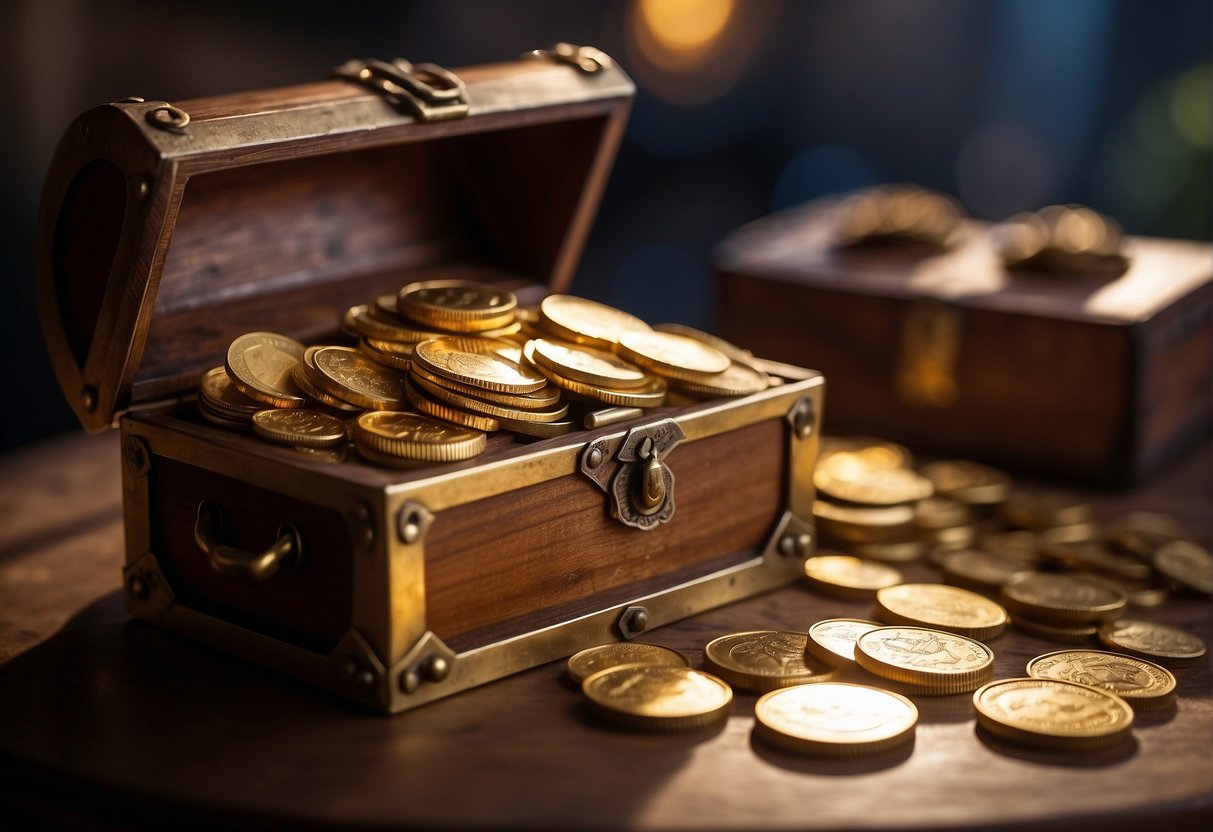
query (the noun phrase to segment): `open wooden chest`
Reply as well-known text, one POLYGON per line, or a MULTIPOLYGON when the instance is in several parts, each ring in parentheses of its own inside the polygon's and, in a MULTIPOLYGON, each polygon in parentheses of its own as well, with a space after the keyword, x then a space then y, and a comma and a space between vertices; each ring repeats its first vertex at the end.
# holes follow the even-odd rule
POLYGON ((342 310, 415 279, 458 276, 508 285, 526 302, 569 286, 620 139, 634 90, 628 78, 600 52, 562 47, 514 62, 448 72, 428 65, 388 86, 372 73, 277 90, 170 104, 131 99, 87 111, 70 126, 54 156, 40 209, 37 273, 41 320, 56 374, 84 427, 97 432, 117 424, 122 432, 127 606, 134 615, 324 686, 378 710, 397 712, 597 644, 634 637, 648 629, 794 580, 814 547, 812 475, 825 385, 821 374, 769 363, 779 383, 756 395, 652 409, 619 424, 534 442, 502 430, 476 459, 400 472, 349 459, 334 463, 216 427, 199 418, 191 402, 203 373, 220 363, 230 340, 249 330, 274 330, 308 343, 334 338, 342 310), (610 484, 636 475, 635 444, 657 436, 673 481, 658 521, 641 530, 614 519, 610 484), (212 568, 210 553, 217 545, 257 553, 290 537, 298 549, 290 565, 262 582, 233 579, 212 568))

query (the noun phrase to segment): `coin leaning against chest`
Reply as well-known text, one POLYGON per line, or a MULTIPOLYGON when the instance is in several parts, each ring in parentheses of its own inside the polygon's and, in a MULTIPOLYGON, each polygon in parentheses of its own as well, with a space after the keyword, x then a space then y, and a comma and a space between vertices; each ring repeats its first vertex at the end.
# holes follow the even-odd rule
POLYGON ((283 335, 267 332, 245 333, 230 343, 226 356, 225 367, 232 382, 240 392, 261 402, 279 407, 303 407, 307 402, 294 383, 291 373, 304 354, 303 345, 283 335))

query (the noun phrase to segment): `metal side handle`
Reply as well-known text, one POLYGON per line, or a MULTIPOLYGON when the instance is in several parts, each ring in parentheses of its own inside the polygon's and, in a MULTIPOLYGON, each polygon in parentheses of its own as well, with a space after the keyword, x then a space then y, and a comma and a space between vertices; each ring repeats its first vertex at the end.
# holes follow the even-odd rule
POLYGON ((250 552, 219 543, 217 539, 222 533, 222 513, 219 506, 204 500, 199 504, 194 533, 195 542, 208 559, 212 568, 221 575, 251 582, 263 582, 275 574, 280 568, 297 563, 302 553, 301 539, 296 529, 287 523, 278 528, 279 539, 263 552, 250 552))

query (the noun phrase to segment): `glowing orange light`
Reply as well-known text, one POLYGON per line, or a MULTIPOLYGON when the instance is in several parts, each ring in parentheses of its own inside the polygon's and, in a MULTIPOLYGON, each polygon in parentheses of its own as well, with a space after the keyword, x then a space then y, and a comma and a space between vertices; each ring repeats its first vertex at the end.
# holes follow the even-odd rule
POLYGON ((724 31, 734 11, 734 0, 638 0, 638 19, 661 49, 680 57, 696 58, 709 50, 724 31))

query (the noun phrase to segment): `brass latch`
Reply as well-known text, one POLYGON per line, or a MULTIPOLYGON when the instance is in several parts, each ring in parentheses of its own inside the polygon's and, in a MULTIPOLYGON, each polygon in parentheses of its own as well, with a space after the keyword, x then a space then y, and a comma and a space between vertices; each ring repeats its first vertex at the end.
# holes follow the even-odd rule
POLYGON ((559 42, 546 49, 537 49, 526 53, 521 57, 549 60, 559 63, 569 64, 581 72, 588 75, 597 74, 613 64, 612 60, 607 54, 592 46, 571 44, 564 42, 559 42))
POLYGON ((675 515, 674 475, 663 459, 686 435, 673 419, 666 419, 652 424, 633 428, 626 435, 602 438, 590 443, 582 453, 580 471, 598 485, 609 497, 611 515, 627 526, 647 531, 670 520, 675 515))
POLYGON ((333 70, 331 76, 361 83, 382 94, 389 103, 398 108, 407 108, 421 122, 431 122, 461 118, 469 114, 465 83, 451 71, 432 63, 414 64, 397 57, 390 62, 376 59, 351 60, 333 70))

